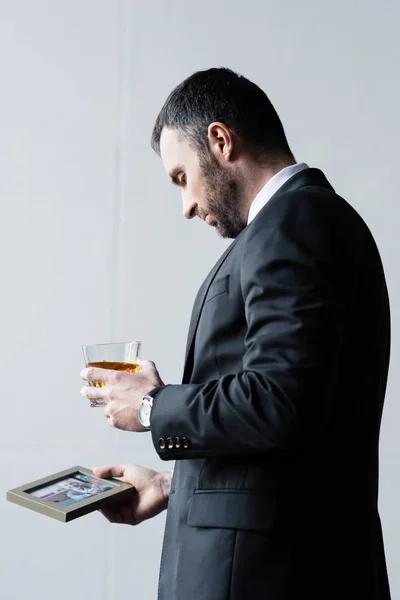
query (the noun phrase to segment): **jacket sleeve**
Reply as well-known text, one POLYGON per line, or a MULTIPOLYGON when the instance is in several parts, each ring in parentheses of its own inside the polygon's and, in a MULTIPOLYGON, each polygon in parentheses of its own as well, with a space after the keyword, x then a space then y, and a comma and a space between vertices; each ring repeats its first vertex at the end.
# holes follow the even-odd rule
POLYGON ((283 217, 270 224, 262 215, 246 228, 241 261, 241 286, 247 324, 242 370, 202 384, 169 385, 160 392, 152 411, 151 428, 154 445, 161 459, 168 460, 262 453, 272 449, 289 449, 310 443, 313 437, 322 435, 329 418, 334 399, 332 393, 338 373, 340 352, 343 344, 346 313, 346 297, 349 291, 343 283, 338 244, 331 222, 320 209, 320 205, 294 193, 283 217))

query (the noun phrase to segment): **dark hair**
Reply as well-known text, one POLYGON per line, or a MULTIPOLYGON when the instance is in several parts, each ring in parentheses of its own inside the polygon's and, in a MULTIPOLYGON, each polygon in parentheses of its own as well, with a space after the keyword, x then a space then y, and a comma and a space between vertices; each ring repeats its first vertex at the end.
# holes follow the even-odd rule
POLYGON ((227 68, 214 68, 194 73, 174 89, 167 99, 158 116, 152 133, 151 146, 159 155, 161 134, 164 127, 179 130, 185 135, 201 155, 209 151, 207 132, 209 124, 215 121, 221 122, 236 133, 248 149, 256 158, 270 160, 283 155, 293 157, 286 138, 283 127, 278 115, 268 97, 258 86, 242 76, 227 68))

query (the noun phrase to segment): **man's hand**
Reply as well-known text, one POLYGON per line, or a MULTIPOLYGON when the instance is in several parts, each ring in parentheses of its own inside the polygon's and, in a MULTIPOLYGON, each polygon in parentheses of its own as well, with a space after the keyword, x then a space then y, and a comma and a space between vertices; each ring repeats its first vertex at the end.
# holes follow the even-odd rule
POLYGON ((164 386, 153 361, 140 360, 141 371, 137 373, 130 373, 91 367, 83 370, 81 374, 82 379, 92 383, 97 382, 106 383, 104 387, 83 386, 81 393, 86 399, 105 399, 107 403, 104 409, 104 413, 109 420, 110 425, 119 429, 140 432, 145 431, 138 418, 138 409, 143 396, 155 388, 164 386))
POLYGON ((136 525, 147 519, 155 516, 167 508, 172 476, 172 472, 161 473, 136 465, 120 465, 116 466, 110 466, 96 467, 92 470, 95 476, 101 478, 118 477, 131 484, 137 489, 128 501, 99 510, 110 522, 123 524, 136 525))

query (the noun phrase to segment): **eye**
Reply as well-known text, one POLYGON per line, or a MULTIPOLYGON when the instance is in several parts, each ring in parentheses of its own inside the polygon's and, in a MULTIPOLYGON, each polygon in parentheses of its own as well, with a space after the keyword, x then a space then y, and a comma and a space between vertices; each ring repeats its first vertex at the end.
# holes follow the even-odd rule
POLYGON ((186 175, 187 174, 182 173, 179 177, 178 182, 180 186, 185 186, 187 182, 186 175))

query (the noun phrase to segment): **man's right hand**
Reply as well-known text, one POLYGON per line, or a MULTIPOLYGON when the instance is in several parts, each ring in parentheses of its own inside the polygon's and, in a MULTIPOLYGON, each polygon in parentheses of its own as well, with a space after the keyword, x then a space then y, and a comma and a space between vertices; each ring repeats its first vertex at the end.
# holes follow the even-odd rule
POLYGON ((128 501, 101 509, 100 511, 111 523, 118 523, 136 525, 147 519, 155 516, 167 508, 172 476, 172 472, 161 473, 136 465, 114 465, 93 468, 93 472, 96 477, 103 478, 115 477, 120 478, 134 486, 136 490, 128 501))

